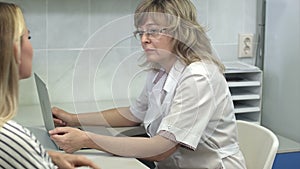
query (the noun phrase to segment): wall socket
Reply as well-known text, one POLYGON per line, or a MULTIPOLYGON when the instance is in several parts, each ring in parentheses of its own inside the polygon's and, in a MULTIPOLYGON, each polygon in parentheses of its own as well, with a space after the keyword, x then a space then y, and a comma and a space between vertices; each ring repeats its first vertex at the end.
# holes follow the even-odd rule
POLYGON ((253 57, 253 36, 255 35, 251 34, 239 34, 239 53, 238 57, 253 57))

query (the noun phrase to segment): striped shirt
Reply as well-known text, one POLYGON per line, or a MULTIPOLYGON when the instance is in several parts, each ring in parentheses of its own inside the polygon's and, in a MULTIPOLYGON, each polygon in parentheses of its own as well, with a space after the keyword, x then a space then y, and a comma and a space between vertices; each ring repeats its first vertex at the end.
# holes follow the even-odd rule
POLYGON ((50 157, 47 152, 40 143, 34 135, 27 129, 18 124, 14 121, 10 120, 1 127, 0 128, 0 169, 9 169, 7 168, 21 169, 25 168, 32 169, 36 168, 37 169, 52 169, 56 167, 52 162, 50 157))

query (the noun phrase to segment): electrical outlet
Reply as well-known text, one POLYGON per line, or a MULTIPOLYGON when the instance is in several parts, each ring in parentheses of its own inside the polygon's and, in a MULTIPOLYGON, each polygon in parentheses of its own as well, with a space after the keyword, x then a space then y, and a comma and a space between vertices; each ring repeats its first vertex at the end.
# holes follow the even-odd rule
POLYGON ((253 57, 253 34, 239 34, 239 55, 237 56, 242 57, 253 57))

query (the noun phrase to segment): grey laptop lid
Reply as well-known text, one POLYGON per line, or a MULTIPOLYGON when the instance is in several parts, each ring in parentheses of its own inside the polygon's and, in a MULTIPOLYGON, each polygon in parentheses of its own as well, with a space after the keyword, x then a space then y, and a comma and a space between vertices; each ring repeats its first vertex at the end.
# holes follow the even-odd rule
MULTIPOLYGON (((51 103, 49 97, 48 90, 45 83, 44 82, 35 72, 34 74, 35 80, 37 88, 40 104, 43 117, 44 124, 47 131, 54 129, 55 127, 53 119, 53 115, 51 109, 51 103)), ((110 136, 112 136, 112 134, 108 131, 106 127, 102 126, 83 126, 79 128, 79 129, 92 132, 98 134, 110 136)))
POLYGON ((46 149, 51 149, 58 150, 59 148, 57 144, 55 144, 55 142, 50 139, 48 131, 54 129, 55 127, 52 114, 50 101, 47 88, 46 85, 40 77, 35 73, 34 72, 35 81, 37 89, 39 100, 43 118, 44 123, 46 130, 46 132, 44 129, 35 127, 29 127, 29 128, 34 134, 46 149))
POLYGON ((52 114, 50 101, 47 88, 46 85, 40 77, 35 73, 34 74, 35 80, 38 93, 41 109, 43 117, 43 122, 44 120, 45 127, 47 131, 52 130, 55 128, 54 121, 53 123, 53 118, 52 114))

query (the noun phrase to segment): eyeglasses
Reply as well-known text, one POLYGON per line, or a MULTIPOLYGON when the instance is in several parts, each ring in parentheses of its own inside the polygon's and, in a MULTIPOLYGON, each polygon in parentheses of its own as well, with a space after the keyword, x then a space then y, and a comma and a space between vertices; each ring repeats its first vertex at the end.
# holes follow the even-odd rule
POLYGON ((133 32, 134 35, 137 40, 141 40, 143 36, 144 35, 145 35, 150 38, 153 38, 158 39, 162 34, 166 32, 167 28, 158 29, 152 28, 154 29, 142 30, 137 30, 133 32))

